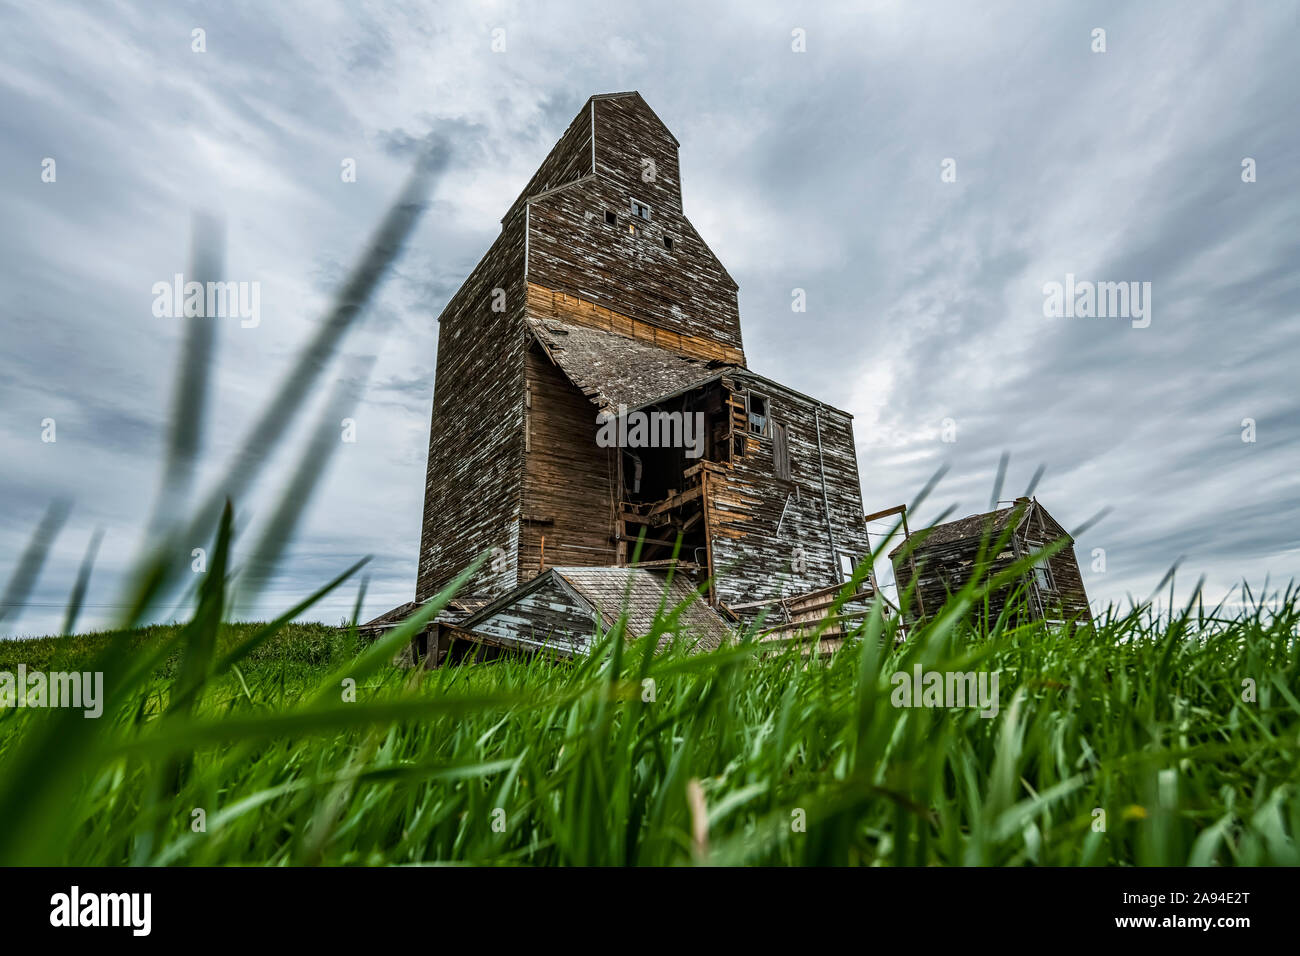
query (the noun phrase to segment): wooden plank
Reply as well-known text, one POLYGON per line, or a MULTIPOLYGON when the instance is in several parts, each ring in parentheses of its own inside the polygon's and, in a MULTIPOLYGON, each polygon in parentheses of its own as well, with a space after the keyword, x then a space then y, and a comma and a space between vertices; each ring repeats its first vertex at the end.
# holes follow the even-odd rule
POLYGON ((656 504, 647 515, 654 516, 661 513, 681 506, 701 497, 703 487, 697 486, 674 495, 656 504))
POLYGON ((647 342, 691 357, 740 365, 746 363, 742 349, 706 337, 663 329, 647 321, 618 313, 577 296, 530 281, 527 287, 527 308, 530 315, 540 318, 550 318, 590 327, 647 342))

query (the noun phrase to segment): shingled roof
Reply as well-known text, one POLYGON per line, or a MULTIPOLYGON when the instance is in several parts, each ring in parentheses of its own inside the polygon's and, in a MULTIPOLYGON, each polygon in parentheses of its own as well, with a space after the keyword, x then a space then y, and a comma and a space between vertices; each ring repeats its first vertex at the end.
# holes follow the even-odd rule
POLYGON ((661 606, 665 617, 680 605, 683 609, 675 624, 659 640, 660 647, 666 646, 678 635, 692 642, 696 650, 711 650, 723 645, 731 633, 723 619, 696 593, 684 577, 675 575, 670 582, 666 575, 641 568, 615 567, 553 567, 521 586, 495 600, 460 622, 460 629, 473 631, 477 624, 516 604, 526 595, 549 582, 560 581, 570 593, 577 596, 608 627, 613 626, 622 614, 626 614, 626 629, 630 637, 642 637, 653 631, 661 606))
MULTIPOLYGON (((973 515, 939 525, 914 535, 920 543, 918 547, 927 549, 970 539, 979 539, 987 535, 995 538, 1005 531, 1009 520, 1018 512, 1022 522, 1035 510, 1058 528, 1061 535, 1073 542, 1072 538, 1049 517, 1035 499, 1031 502, 1027 500, 1019 504, 985 513, 973 515)), ((893 559, 909 542, 904 541, 889 552, 889 557, 893 559)))
MULTIPOLYGON (((1003 532, 1015 508, 1011 507, 991 512, 973 515, 960 519, 935 526, 914 536, 921 541, 920 547, 929 548, 969 539, 982 537, 987 534, 994 538, 1003 532)), ((889 552, 891 558, 898 554, 909 542, 904 542, 889 552)))
POLYGON ((554 319, 528 319, 528 325, 534 337, 565 376, 601 409, 616 410, 620 404, 635 408, 647 401, 704 383, 733 367, 719 362, 696 358, 616 333, 554 319))
MULTIPOLYGON (((552 569, 599 610, 607 625, 612 625, 622 613, 627 613, 627 631, 636 636, 642 636, 652 631, 661 608, 665 616, 681 604, 685 606, 673 632, 697 642, 700 649, 715 649, 725 641, 730 632, 718 614, 693 590, 682 576, 675 576, 669 584, 665 576, 639 568, 601 567, 567 567, 552 569)), ((673 636, 670 632, 659 642, 666 645, 673 636)))

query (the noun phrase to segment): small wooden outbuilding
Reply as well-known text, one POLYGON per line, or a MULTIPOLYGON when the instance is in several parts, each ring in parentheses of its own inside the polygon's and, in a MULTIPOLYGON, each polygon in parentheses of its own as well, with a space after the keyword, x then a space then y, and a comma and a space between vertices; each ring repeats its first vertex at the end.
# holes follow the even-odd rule
POLYGON ((956 520, 918 532, 889 553, 900 598, 916 582, 909 610, 912 618, 931 616, 943 606, 949 594, 961 589, 977 573, 988 579, 1023 558, 1038 552, 1058 541, 1064 541, 1062 548, 1033 567, 1020 580, 989 596, 989 615, 998 616, 1017 587, 1023 587, 1026 609, 1030 617, 1055 621, 1092 620, 1082 576, 1073 549, 1073 539, 1035 498, 1021 497, 1009 507, 956 520))

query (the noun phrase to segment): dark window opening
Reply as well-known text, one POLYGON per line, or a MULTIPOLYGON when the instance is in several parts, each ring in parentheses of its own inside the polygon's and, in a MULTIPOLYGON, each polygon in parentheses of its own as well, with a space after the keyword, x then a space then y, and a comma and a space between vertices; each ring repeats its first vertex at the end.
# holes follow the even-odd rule
POLYGON ((663 243, 665 248, 670 251, 673 249, 673 241, 672 237, 668 236, 663 236, 663 243))
POLYGON ((613 225, 617 223, 617 218, 614 212, 606 209, 605 215, 605 219, 607 224, 613 225))
POLYGON ((769 405, 767 397, 750 391, 747 397, 748 427, 749 432, 765 437, 768 433, 769 411, 769 405))

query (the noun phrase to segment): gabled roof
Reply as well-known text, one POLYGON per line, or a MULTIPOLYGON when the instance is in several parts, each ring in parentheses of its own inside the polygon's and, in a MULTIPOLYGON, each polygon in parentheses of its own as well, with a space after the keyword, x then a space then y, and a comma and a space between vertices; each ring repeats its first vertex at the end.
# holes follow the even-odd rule
POLYGON ((601 409, 616 410, 620 404, 634 408, 660 396, 677 393, 716 378, 723 370, 735 367, 683 355, 677 352, 619 334, 559 320, 529 318, 527 322, 530 331, 547 355, 573 384, 601 409))
MULTIPOLYGON (((681 575, 675 575, 670 583, 666 575, 639 568, 603 567, 565 567, 551 569, 586 598, 602 616, 607 625, 611 625, 625 612, 629 633, 641 637, 652 631, 661 606, 666 617, 678 605, 686 605, 672 632, 697 641, 700 649, 713 649, 721 645, 731 633, 720 617, 694 590, 681 575)), ((667 634, 660 644, 666 644, 671 637, 667 634)))
MULTIPOLYGON (((648 113, 656 120, 676 146, 680 147, 680 143, 672 132, 645 100, 638 91, 626 91, 592 95, 588 100, 588 104, 602 100, 633 97, 637 99, 648 113)), ((588 107, 584 104, 584 110, 588 107)))
POLYGON ((503 223, 528 203, 598 174, 595 162, 596 143, 600 126, 597 120, 596 104, 601 101, 620 99, 634 99, 662 130, 676 148, 681 145, 672 132, 636 90, 590 95, 533 175, 502 218, 503 223))
POLYGON ((523 597, 544 586, 559 585, 582 603, 609 628, 626 612, 628 634, 632 637, 645 636, 652 631, 661 606, 665 617, 677 606, 685 605, 679 618, 660 640, 660 646, 666 646, 677 634, 695 642, 698 649, 709 650, 719 647, 730 635, 730 631, 719 615, 679 575, 672 578, 640 568, 612 567, 553 567, 483 607, 459 623, 460 630, 473 631, 477 624, 518 603, 523 597))
MULTIPOLYGON (((1073 541, 1069 534, 1057 523, 1037 501, 1033 499, 1005 508, 985 513, 973 515, 935 526, 915 535, 919 538, 918 551, 946 545, 960 541, 982 539, 986 534, 995 539, 1006 530, 1008 522, 1019 512, 1018 528, 1034 513, 1051 525, 1057 535, 1073 541)), ((907 544, 906 540, 890 551, 889 557, 893 559, 907 544)))

